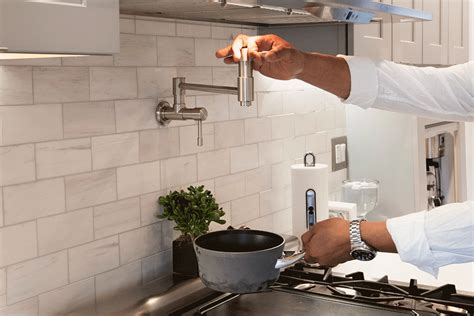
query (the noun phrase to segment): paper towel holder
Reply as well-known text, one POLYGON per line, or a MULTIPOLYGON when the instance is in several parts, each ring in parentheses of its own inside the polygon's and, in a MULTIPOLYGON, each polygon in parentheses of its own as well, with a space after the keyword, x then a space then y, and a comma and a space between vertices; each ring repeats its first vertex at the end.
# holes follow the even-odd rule
POLYGON ((316 159, 315 155, 311 152, 307 152, 304 156, 304 166, 307 167, 314 167, 316 163, 316 159), (307 163, 309 162, 307 161, 308 157, 310 157, 312 158, 311 162, 307 163))

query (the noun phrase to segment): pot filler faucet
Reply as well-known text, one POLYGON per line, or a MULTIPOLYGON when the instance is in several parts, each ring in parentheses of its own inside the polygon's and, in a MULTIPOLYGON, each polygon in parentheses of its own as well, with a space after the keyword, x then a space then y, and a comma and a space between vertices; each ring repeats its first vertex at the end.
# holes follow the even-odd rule
POLYGON ((202 121, 206 120, 208 115, 207 110, 203 107, 187 108, 185 102, 185 90, 191 90, 200 91, 223 94, 230 94, 237 95, 241 106, 250 107, 254 98, 254 83, 251 60, 248 59, 248 48, 241 48, 241 60, 238 65, 239 76, 238 76, 237 87, 210 85, 202 84, 186 83, 184 77, 173 78, 173 92, 174 102, 173 107, 166 101, 161 101, 156 108, 156 118, 160 125, 166 125, 173 120, 195 120, 198 124, 198 129, 197 146, 203 146, 202 127, 202 121))

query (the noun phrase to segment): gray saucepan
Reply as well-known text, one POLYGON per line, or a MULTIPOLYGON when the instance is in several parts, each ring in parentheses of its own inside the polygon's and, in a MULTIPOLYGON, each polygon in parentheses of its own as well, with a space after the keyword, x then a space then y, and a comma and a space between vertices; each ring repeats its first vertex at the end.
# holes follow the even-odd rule
POLYGON ((207 287, 220 292, 237 293, 248 293, 264 291, 278 279, 281 269, 291 265, 304 258, 304 251, 287 257, 282 257, 285 241, 283 237, 274 233, 256 230, 224 230, 204 234, 194 240, 194 247, 198 261, 200 278, 207 287))

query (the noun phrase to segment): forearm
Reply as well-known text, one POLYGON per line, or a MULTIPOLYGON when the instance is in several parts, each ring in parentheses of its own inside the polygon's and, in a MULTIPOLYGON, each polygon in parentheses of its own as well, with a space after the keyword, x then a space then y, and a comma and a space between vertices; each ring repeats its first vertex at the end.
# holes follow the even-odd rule
POLYGON ((385 222, 372 222, 363 221, 361 224, 361 234, 362 240, 379 251, 384 252, 389 252, 396 253, 397 251, 396 247, 388 230, 385 222))
POLYGON ((296 76, 299 79, 329 92, 341 98, 345 99, 350 95, 351 85, 351 79, 349 67, 344 58, 316 53, 304 53, 304 64, 303 71, 296 76))

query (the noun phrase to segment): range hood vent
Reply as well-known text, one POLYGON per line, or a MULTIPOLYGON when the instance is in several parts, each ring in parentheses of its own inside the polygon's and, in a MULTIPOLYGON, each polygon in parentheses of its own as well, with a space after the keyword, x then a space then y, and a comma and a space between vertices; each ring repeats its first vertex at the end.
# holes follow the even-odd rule
POLYGON ((141 15, 203 21, 243 24, 260 26, 302 24, 327 23, 367 23, 385 17, 392 17, 393 21, 416 21, 431 20, 433 15, 422 11, 390 5, 381 2, 366 0, 357 0, 353 1, 345 0, 120 0, 120 9, 123 14, 141 15))

